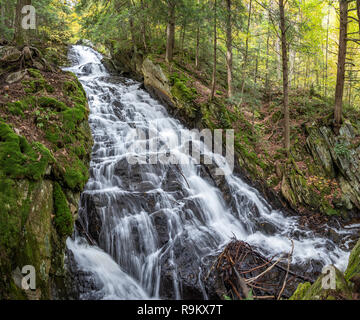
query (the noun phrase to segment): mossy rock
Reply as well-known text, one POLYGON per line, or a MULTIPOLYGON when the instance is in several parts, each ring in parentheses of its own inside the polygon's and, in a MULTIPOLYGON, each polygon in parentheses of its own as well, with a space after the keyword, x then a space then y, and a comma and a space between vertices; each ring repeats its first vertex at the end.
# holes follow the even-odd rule
POLYGON ((346 280, 350 280, 354 277, 358 275, 360 275, 360 240, 359 240, 351 252, 349 259, 348 267, 347 268, 345 272, 345 276, 346 280))
POLYGON ((55 161, 51 153, 46 147, 37 142, 30 144, 24 137, 16 135, 10 126, 0 121, 0 176, 18 179, 23 178, 28 178, 32 180, 40 180, 44 175, 49 165, 55 161))
POLYGON ((73 218, 70 210, 68 205, 66 197, 60 185, 56 181, 54 184, 54 191, 53 195, 54 199, 55 220, 55 225, 60 235, 64 237, 72 235, 73 229, 73 218))
POLYGON ((22 81, 22 83, 24 87, 24 91, 29 94, 34 93, 36 93, 40 91, 45 90, 49 93, 53 93, 55 91, 53 87, 47 83, 47 82, 39 70, 33 69, 27 69, 28 73, 31 78, 29 79, 31 80, 26 80, 22 81))
POLYGON ((345 279, 343 274, 336 267, 332 266, 335 271, 335 289, 323 289, 323 278, 328 275, 323 274, 316 280, 314 284, 306 283, 299 284, 297 289, 289 300, 344 300, 342 299, 351 300, 352 298, 352 292, 350 287, 345 279))

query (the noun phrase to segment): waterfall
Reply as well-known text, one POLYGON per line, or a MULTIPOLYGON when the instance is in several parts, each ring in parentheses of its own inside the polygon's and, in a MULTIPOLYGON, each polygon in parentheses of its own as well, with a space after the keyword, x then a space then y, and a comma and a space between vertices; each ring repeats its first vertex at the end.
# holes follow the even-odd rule
POLYGON ((72 238, 67 240, 68 258, 72 258, 80 283, 80 299, 155 299, 164 298, 181 299, 190 290, 188 282, 196 283, 197 289, 201 294, 198 298, 208 298, 202 279, 203 265, 207 263, 207 257, 219 253, 226 243, 233 237, 247 242, 267 257, 288 253, 292 245, 290 239, 294 241, 293 264, 310 271, 316 263, 321 266, 333 264, 343 270, 347 265, 349 241, 352 229, 341 229, 344 244, 340 245, 299 226, 298 218, 272 209, 259 192, 230 172, 225 158, 212 153, 201 141, 194 141, 192 132, 187 129, 177 120, 171 117, 162 105, 141 88, 141 83, 121 77, 109 76, 101 62, 102 56, 91 48, 82 46, 73 46, 69 53, 74 66, 67 68, 78 76, 87 94, 90 108, 89 120, 94 140, 89 180, 81 197, 79 219, 83 232, 78 227, 72 238), (174 143, 181 135, 181 141, 191 140, 200 146, 202 152, 214 160, 215 165, 227 173, 222 179, 227 199, 205 171, 203 165, 195 163, 185 151, 184 145, 174 143), (170 152, 177 159, 186 160, 177 165, 159 162, 155 164, 128 163, 129 155, 145 159, 142 146, 155 144, 157 156, 170 152), (151 135, 139 137, 134 133, 134 128, 140 128, 151 135), (94 241, 86 239, 85 234, 94 241))

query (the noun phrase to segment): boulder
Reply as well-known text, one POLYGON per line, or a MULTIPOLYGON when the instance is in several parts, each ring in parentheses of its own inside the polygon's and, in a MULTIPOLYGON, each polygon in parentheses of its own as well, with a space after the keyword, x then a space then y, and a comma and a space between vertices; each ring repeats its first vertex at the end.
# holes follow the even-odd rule
POLYGON ((352 300, 352 292, 351 288, 341 272, 336 267, 332 266, 335 271, 335 289, 330 289, 324 288, 323 284, 323 280, 326 275, 322 274, 312 285, 308 282, 303 283, 298 285, 297 289, 294 293, 289 300, 352 300))
POLYGON ((21 56, 21 52, 15 47, 10 46, 7 46, 0 48, 0 61, 5 62, 10 62, 18 60, 21 56))
POLYGON ((104 57, 101 61, 103 65, 104 65, 106 69, 109 73, 114 74, 118 73, 119 71, 117 67, 113 61, 112 59, 104 57))
POLYGON ((355 279, 360 276, 360 239, 353 249, 350 255, 349 260, 348 266, 345 272, 345 279, 349 281, 353 279, 355 279))
POLYGON ((147 90, 154 95, 160 99, 162 103, 167 104, 165 105, 176 106, 172 96, 171 91, 170 84, 168 79, 160 66, 155 64, 148 58, 143 62, 142 68, 142 72, 144 76, 144 84, 147 90))
POLYGON ((20 71, 19 71, 9 74, 6 79, 6 83, 11 84, 15 83, 21 80, 27 75, 27 71, 26 70, 22 70, 20 71))
POLYGON ((94 46, 92 42, 90 40, 86 39, 81 39, 77 41, 76 44, 76 45, 80 45, 92 47, 94 46))

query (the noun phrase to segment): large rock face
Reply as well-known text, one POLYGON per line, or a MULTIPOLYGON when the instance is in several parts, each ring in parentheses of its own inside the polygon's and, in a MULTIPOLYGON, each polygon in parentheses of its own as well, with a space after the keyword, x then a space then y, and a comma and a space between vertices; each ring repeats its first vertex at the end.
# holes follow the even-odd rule
POLYGON ((312 156, 313 162, 308 163, 308 172, 301 172, 293 162, 286 170, 281 183, 281 190, 282 194, 294 209, 302 206, 311 210, 311 211, 324 213, 328 215, 337 215, 341 212, 344 217, 350 218, 357 217, 360 209, 360 131, 356 124, 346 121, 340 129, 339 135, 335 135, 332 129, 328 126, 319 126, 315 123, 307 126, 305 129, 307 134, 306 145, 307 153, 312 156))
MULTIPOLYGON (((80 193, 87 181, 92 143, 91 131, 87 120, 89 112, 85 93, 81 85, 73 74, 65 73, 50 74, 34 69, 28 69, 27 74, 23 81, 9 84, 13 90, 6 95, 1 95, 6 89, 0 86, 0 183, 0 299, 53 299, 66 297, 66 273, 64 265, 66 238, 72 234, 74 221, 77 215, 80 193), (22 290, 21 282, 24 276, 21 272, 24 266, 32 266, 35 270, 36 290, 22 290), (28 94, 20 98, 16 95, 12 96, 12 92, 21 91, 28 94)), ((5 70, 0 68, 0 73, 5 70)))
POLYGON ((307 145, 314 158, 329 177, 333 177, 338 179, 342 192, 342 197, 341 201, 343 206, 350 210, 354 208, 360 209, 360 134, 359 130, 353 126, 350 122, 345 122, 340 129, 340 133, 337 137, 329 127, 309 128, 309 136, 307 139, 307 145))

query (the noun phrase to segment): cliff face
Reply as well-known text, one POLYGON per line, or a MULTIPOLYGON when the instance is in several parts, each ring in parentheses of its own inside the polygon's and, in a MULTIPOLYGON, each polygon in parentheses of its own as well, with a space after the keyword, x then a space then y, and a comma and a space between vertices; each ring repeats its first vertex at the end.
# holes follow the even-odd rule
MULTIPOLYGON (((54 68, 48 69, 39 64, 20 71, 14 66, 1 67, 0 72, 0 258, 0 299, 48 299, 61 298, 66 295, 64 262, 66 238, 72 234, 74 221, 76 218, 80 194, 88 178, 88 169, 92 144, 91 132, 87 121, 89 112, 85 93, 74 75, 54 68), (21 282, 24 276, 21 272, 24 266, 34 266, 36 273, 36 290, 21 290, 21 282)), ((0 59, 6 58, 7 52, 12 51, 17 54, 16 48, 2 48, 0 59)))

